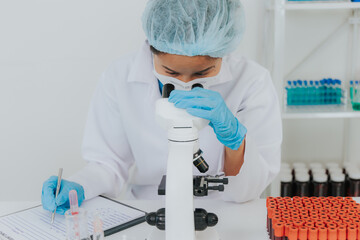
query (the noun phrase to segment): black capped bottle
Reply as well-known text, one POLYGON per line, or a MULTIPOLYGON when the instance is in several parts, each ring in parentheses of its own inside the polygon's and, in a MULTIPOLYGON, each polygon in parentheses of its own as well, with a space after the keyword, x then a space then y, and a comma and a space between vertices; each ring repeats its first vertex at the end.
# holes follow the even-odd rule
POLYGON ((302 172, 297 172, 295 176, 295 196, 306 197, 304 196, 309 196, 309 185, 310 177, 308 173, 302 172))
POLYGON ((330 188, 331 190, 329 195, 332 196, 336 197, 339 196, 344 197, 345 195, 345 175, 342 173, 331 173, 330 176, 330 188))
POLYGON ((281 197, 292 197, 293 195, 293 185, 292 181, 293 183, 292 178, 293 178, 291 173, 287 172, 282 172, 280 173, 281 191, 281 197))
POLYGON ((360 172, 359 170, 355 170, 353 171, 349 171, 348 174, 349 183, 349 187, 347 195, 351 197, 360 197, 360 172))
POLYGON ((318 197, 326 197, 328 193, 328 178, 326 174, 322 173, 315 173, 313 176, 313 196, 318 197))

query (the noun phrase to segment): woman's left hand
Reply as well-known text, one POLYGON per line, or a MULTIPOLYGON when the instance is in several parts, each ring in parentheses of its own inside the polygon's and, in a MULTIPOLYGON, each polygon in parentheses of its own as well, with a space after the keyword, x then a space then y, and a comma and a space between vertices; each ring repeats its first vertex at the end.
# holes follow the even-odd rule
POLYGON ((201 118, 206 119, 210 121, 209 125, 213 128, 218 140, 226 146, 233 150, 237 150, 244 140, 247 130, 230 111, 227 106, 221 95, 217 92, 200 88, 195 88, 190 91, 186 91, 176 90, 172 91, 169 98, 169 102, 172 102, 178 108, 186 109, 189 114, 201 118))

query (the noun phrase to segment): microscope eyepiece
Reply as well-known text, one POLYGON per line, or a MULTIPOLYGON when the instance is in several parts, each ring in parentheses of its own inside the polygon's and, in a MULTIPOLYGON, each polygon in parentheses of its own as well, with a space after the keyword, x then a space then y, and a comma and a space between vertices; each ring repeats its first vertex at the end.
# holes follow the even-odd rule
POLYGON ((162 97, 165 98, 169 98, 170 94, 175 88, 176 87, 172 84, 168 83, 164 85, 162 91, 162 97))
POLYGON ((197 84, 192 85, 192 89, 194 89, 196 87, 203 88, 203 85, 199 83, 195 83, 197 84))

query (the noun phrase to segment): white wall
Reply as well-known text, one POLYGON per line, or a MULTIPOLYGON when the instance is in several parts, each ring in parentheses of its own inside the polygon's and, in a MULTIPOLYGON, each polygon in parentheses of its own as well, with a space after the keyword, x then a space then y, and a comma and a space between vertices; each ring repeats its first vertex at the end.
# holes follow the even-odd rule
MULTIPOLYGON (((111 61, 122 55, 138 48, 144 40, 140 19, 146 0, 129 1, 109 0, 104 1, 88 0, 17 0, 3 0, 0 9, 0 164, 0 200, 39 200, 43 181, 51 175, 56 175, 59 167, 65 167, 64 177, 69 176, 82 167, 84 163, 81 159, 80 149, 84 125, 89 102, 96 83, 101 73, 111 61)), ((289 121, 284 123, 284 158, 289 160, 334 159, 341 157, 342 129, 342 120, 317 120, 315 121, 289 121)), ((260 62, 263 55, 263 34, 264 12, 262 0, 243 0, 247 15, 247 31, 243 41, 237 52, 260 62)), ((344 16, 328 17, 328 22, 317 16, 312 16, 313 21, 321 25, 310 38, 300 33, 300 25, 305 21, 294 12, 289 21, 295 24, 295 28, 287 27, 290 35, 297 34, 298 37, 288 38, 292 43, 287 48, 288 61, 287 69, 295 64, 297 58, 312 46, 344 16)), ((328 69, 323 68, 330 61, 332 65, 331 71, 336 68, 336 76, 341 77, 343 64, 339 58, 340 64, 325 56, 320 64, 317 58, 311 59, 316 65, 305 66, 295 73, 293 77, 319 77, 328 76, 328 69)), ((335 58, 343 55, 338 46, 343 46, 345 40, 339 35, 339 39, 322 52, 337 50, 335 58)), ((360 144, 359 134, 354 133, 353 139, 357 146, 360 144)), ((353 151, 360 155, 359 150, 353 146, 353 151)))
POLYGON ((142 44, 144 37, 140 19, 146 0, 129 1, 109 0, 104 1, 88 0, 23 0, 15 1, 1 1, 0 14, 0 168, 0 200, 35 200, 40 199, 42 183, 51 175, 57 175, 58 167, 64 167, 64 177, 69 176, 84 165, 80 150, 84 125, 90 99, 96 83, 100 75, 111 61, 123 54, 135 50, 142 44))

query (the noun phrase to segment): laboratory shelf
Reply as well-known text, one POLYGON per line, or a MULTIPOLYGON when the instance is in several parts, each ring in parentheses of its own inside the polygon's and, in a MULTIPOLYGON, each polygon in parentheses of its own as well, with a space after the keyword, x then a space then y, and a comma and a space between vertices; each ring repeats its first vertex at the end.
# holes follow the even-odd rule
POLYGON ((360 118, 360 111, 356 111, 352 110, 351 105, 346 106, 297 106, 285 107, 282 114, 282 119, 310 119, 319 118, 317 119, 324 118, 360 118))
MULTIPOLYGON (((358 45, 359 41, 360 13, 360 2, 351 2, 350 0, 316 1, 298 1, 276 0, 266 1, 266 7, 269 11, 266 15, 266 26, 265 31, 266 41, 266 53, 265 64, 271 71, 274 82, 275 88, 279 96, 285 96, 284 80, 288 80, 288 76, 291 74, 316 53, 319 48, 335 37, 339 35, 343 25, 348 24, 348 31, 353 39, 346 45, 348 58, 351 60, 347 67, 347 73, 348 79, 357 79, 357 72, 359 64, 355 61, 358 59, 358 53, 354 50, 358 45), (348 18, 340 27, 334 28, 334 31, 314 49, 298 61, 298 65, 288 73, 286 73, 286 61, 285 57, 286 35, 286 25, 290 26, 291 21, 287 21, 287 16, 291 13, 295 12, 306 18, 308 13, 312 11, 319 16, 326 14, 330 11, 341 11, 348 14, 348 18)), ((281 113, 283 121, 300 120, 305 121, 315 119, 343 119, 344 124, 341 124, 343 129, 343 146, 342 161, 349 161, 350 143, 349 145, 350 131, 350 119, 360 119, 360 111, 353 111, 350 104, 339 106, 332 105, 322 106, 287 106, 286 98, 279 97, 279 101, 281 108, 281 113)), ((275 183, 271 184, 268 190, 272 196, 280 196, 280 180, 277 176, 275 183)))
POLYGON ((288 10, 322 10, 337 9, 341 10, 342 9, 346 10, 347 9, 360 9, 360 2, 323 2, 325 1, 320 2, 316 1, 317 2, 287 2, 285 5, 285 9, 288 10))

